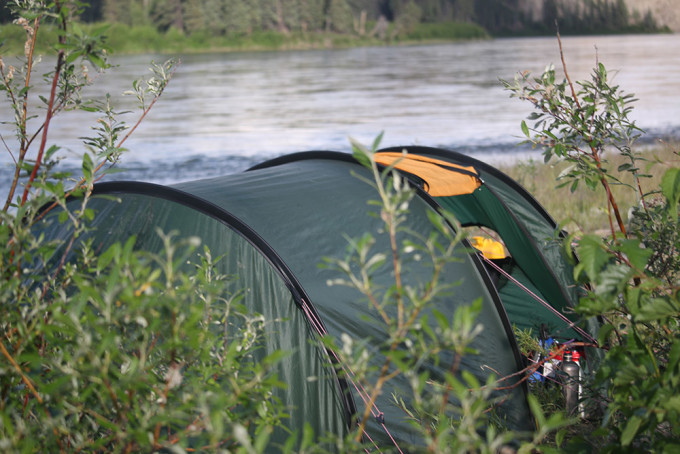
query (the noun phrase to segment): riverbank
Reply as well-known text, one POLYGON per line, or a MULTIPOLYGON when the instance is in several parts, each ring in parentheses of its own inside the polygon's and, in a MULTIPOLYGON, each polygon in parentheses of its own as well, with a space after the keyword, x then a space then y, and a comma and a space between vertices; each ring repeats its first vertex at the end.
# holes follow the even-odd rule
MULTIPOLYGON (((539 160, 527 159, 499 166, 502 171, 506 173, 527 189, 565 230, 572 233, 583 232, 588 233, 609 231, 609 216, 606 210, 606 196, 603 189, 599 186, 593 191, 581 185, 572 193, 569 187, 558 187, 561 182, 558 178, 567 167, 566 163, 554 161, 546 164, 539 160)), ((646 193, 660 187, 660 179, 668 167, 680 167, 680 140, 672 142, 659 142, 652 146, 638 147, 644 164, 640 166, 642 192, 646 193)), ((621 176, 629 178, 621 180, 623 184, 612 185, 612 191, 623 213, 629 213, 631 208, 639 206, 635 191, 624 184, 634 184, 626 171, 621 176)), ((611 153, 608 157, 611 163, 607 168, 614 169, 627 162, 619 154, 611 153)))
MULTIPOLYGON (((326 32, 293 32, 283 33, 271 31, 259 31, 246 35, 214 36, 201 31, 188 35, 172 27, 164 33, 151 26, 129 26, 119 23, 79 24, 87 35, 103 37, 110 52, 117 54, 142 54, 149 53, 172 54, 182 54, 220 52, 300 50, 435 43, 471 40, 490 39, 490 35, 481 27, 472 23, 452 22, 443 22, 434 24, 417 24, 409 33, 399 34, 389 28, 385 30, 383 38, 369 33, 363 35, 345 34, 326 32)), ((0 27, 0 42, 5 42, 0 51, 0 55, 15 56, 23 54, 26 34, 21 27, 8 24, 0 27)), ((38 54, 46 54, 52 52, 47 43, 52 43, 56 41, 57 30, 50 26, 42 26, 36 48, 38 54)))

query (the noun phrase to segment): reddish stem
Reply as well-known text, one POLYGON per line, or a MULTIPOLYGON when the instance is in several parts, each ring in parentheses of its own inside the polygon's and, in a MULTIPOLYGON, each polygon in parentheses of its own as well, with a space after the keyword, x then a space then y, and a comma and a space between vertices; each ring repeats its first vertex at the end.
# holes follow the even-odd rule
MULTIPOLYGON (((604 173, 602 169, 601 159, 598 150, 590 144, 591 155, 596 163, 600 176, 600 181, 606 192, 610 208, 613 211, 617 221, 618 227, 625 237, 627 237, 627 231, 624 223, 621 217, 619 209, 610 187, 607 181, 604 173)), ((561 60, 566 79, 569 85, 575 103, 580 112, 581 109, 581 105, 568 72, 564 56, 560 34, 558 31, 557 36, 561 60)), ((616 239, 616 233, 610 221, 611 230, 613 238, 616 239)))
POLYGON ((36 177, 42 162, 46 145, 48 134, 49 125, 51 121, 53 112, 52 109, 56 95, 57 86, 63 61, 64 54, 63 51, 59 51, 56 69, 53 78, 49 104, 46 115, 42 137, 38 155, 29 179, 24 189, 21 203, 22 207, 26 203, 30 189, 36 177))
MULTIPOLYGON (((37 34, 40 23, 40 16, 35 18, 34 23, 33 35, 27 60, 27 68, 25 84, 26 92, 22 106, 22 119, 19 125, 21 136, 21 142, 18 160, 15 164, 15 173, 12 180, 10 190, 7 197, 3 211, 7 211, 12 202, 18 182, 21 168, 30 145, 30 141, 26 142, 26 125, 28 106, 28 89, 30 86, 30 79, 32 71, 33 61, 33 55, 37 39, 37 34)), ((9 92, 12 98, 12 102, 16 104, 13 92, 9 92)))

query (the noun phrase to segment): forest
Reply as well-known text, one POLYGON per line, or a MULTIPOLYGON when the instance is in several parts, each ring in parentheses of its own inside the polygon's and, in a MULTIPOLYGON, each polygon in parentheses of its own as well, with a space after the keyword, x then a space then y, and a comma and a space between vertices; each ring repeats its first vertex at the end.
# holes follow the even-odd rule
MULTIPOLYGON (((586 34, 597 33, 653 32, 659 30, 650 12, 629 11, 624 0, 583 0, 568 8, 557 0, 544 0, 538 17, 527 10, 524 0, 90 0, 78 14, 77 20, 87 23, 105 22, 136 26, 152 27, 162 33, 174 29, 186 35, 201 33, 217 36, 249 36, 255 32, 277 32, 282 34, 316 32, 326 32, 359 36, 375 36, 383 39, 408 34, 418 25, 456 22, 477 24, 492 35, 526 35, 554 33, 556 23, 562 33, 586 34)), ((13 20, 7 4, 0 7, 0 24, 13 20)))

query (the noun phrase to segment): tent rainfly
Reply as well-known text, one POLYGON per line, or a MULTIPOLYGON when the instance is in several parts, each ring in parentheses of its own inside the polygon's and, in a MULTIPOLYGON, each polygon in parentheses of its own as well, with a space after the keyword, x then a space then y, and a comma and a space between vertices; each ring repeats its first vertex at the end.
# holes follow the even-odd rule
MULTIPOLYGON (((89 206, 97 211, 91 235, 100 249, 135 234, 138 247, 157 252, 162 246, 155 229, 199 237, 215 256, 225 254, 217 264, 220 273, 237 276, 237 287, 245 289, 243 305, 269 319, 285 319, 284 324, 267 324, 265 354, 281 349, 293 352, 278 367, 279 379, 288 385, 278 396, 289 408, 288 428, 298 430, 310 423, 316 434, 346 434, 365 408, 360 390, 349 379, 336 373, 330 353, 314 339, 325 332, 337 338, 344 334, 358 340, 384 340, 387 334, 377 315, 355 290, 342 286, 327 286, 327 280, 340 277, 318 266, 323 257, 341 257, 347 247, 347 238, 370 232, 378 239, 376 249, 389 250, 388 241, 378 235, 382 221, 368 214, 368 201, 376 199, 375 189, 355 177, 370 172, 347 153, 313 151, 284 156, 262 163, 242 173, 166 186, 136 182, 104 182, 96 185, 89 206)), ((484 328, 472 345, 480 354, 465 356, 461 366, 484 382, 492 371, 506 377, 525 367, 511 329, 549 327, 554 337, 585 340, 594 335, 593 327, 576 325, 577 319, 570 311, 579 297, 570 266, 559 246, 560 233, 554 221, 535 200, 513 180, 489 165, 453 151, 421 147, 401 147, 378 151, 375 161, 385 166, 393 165, 419 189, 411 204, 406 228, 426 233, 433 229, 427 213, 443 209, 452 212, 462 225, 492 229, 501 239, 510 256, 501 260, 486 260, 466 243, 459 246, 457 261, 446 266, 446 280, 462 282, 452 294, 435 301, 435 309, 449 317, 457 307, 481 298, 482 308, 477 320, 484 328)), ((368 422, 366 434, 385 451, 418 443, 411 424, 392 402, 392 394, 406 396, 409 385, 404 377, 392 380, 375 403, 377 417, 368 422)), ((499 413, 511 428, 521 430, 533 427, 524 384, 501 391, 499 413)), ((427 267, 409 266, 403 279, 414 284, 428 278, 427 267)), ((441 376, 454 359, 445 353, 437 364, 426 365, 431 374, 441 376)), ((390 286, 391 278, 387 265, 375 274, 375 285, 390 286)), ((47 230, 52 238, 67 237, 66 228, 53 221, 47 230)), ((287 433, 276 435, 283 442, 287 433)))

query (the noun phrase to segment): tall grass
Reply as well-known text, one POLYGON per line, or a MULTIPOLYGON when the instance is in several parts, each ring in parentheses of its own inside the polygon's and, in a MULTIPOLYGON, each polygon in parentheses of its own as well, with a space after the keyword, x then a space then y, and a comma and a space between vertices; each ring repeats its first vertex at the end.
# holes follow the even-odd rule
MULTIPOLYGON (((589 233, 609 231, 609 218, 606 208, 606 195, 600 186, 593 190, 580 186, 572 193, 569 187, 560 187, 560 176, 567 166, 564 162, 545 164, 541 161, 530 159, 508 165, 500 166, 502 170, 526 188, 568 232, 582 232, 589 233)), ((665 170, 671 167, 680 165, 680 142, 668 142, 640 150, 641 155, 646 159, 646 166, 640 169, 640 173, 649 176, 641 179, 643 191, 647 193, 659 187, 661 178, 665 170)), ((620 184, 614 184, 612 188, 615 198, 619 203, 623 213, 629 213, 632 208, 637 206, 640 202, 636 196, 636 192, 625 186, 634 183, 629 179, 623 179, 620 184)), ((609 168, 616 168, 625 163, 622 157, 612 153, 608 157, 612 164, 609 168)))

